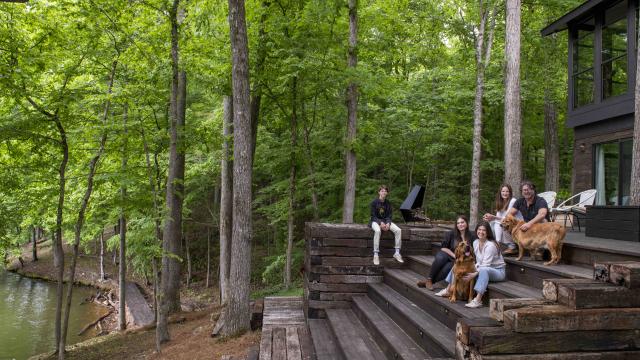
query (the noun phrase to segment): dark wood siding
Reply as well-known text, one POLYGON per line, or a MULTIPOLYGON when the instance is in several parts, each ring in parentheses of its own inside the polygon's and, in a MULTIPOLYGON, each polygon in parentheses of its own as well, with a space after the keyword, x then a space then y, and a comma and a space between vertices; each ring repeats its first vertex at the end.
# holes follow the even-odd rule
POLYGON ((594 187, 593 180, 593 151, 596 144, 608 142, 633 137, 633 116, 631 115, 577 127, 574 130, 573 174, 572 194, 583 191, 594 187))

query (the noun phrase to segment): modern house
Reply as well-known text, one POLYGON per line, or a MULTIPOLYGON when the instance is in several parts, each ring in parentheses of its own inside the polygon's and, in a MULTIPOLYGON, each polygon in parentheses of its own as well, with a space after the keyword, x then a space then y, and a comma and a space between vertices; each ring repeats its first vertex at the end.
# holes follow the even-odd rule
POLYGON ((572 189, 574 193, 589 189, 596 189, 597 193, 591 217, 594 231, 591 236, 609 237, 612 232, 628 227, 617 239, 639 241, 637 220, 638 208, 628 207, 630 191, 634 111, 634 97, 638 31, 640 24, 638 0, 588 0, 542 30, 543 37, 565 30, 569 32, 568 100, 567 126, 574 129, 573 168, 573 180, 572 189), (623 224, 619 223, 621 211, 625 212, 623 224))
POLYGON ((636 70, 636 49, 638 22, 638 0, 588 0, 540 31, 544 37, 565 30, 569 31, 568 58, 568 108, 566 125, 574 130, 573 178, 572 189, 574 193, 593 188, 597 189, 596 206, 628 206, 630 191, 634 113, 634 93, 636 70))

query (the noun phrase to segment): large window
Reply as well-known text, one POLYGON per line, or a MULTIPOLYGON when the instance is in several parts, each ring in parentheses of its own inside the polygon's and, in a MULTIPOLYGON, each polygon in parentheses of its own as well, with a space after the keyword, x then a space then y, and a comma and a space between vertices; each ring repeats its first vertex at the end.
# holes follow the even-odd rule
POLYGON ((631 139, 624 140, 608 143, 598 144, 595 146, 594 169, 595 181, 594 181, 597 192, 596 201, 596 205, 628 205, 630 192, 631 171, 632 143, 631 139))
POLYGON ((574 92, 574 107, 577 107, 592 103, 594 100, 594 39, 595 21, 593 17, 578 25, 573 51, 573 70, 574 92))
POLYGON ((606 10, 602 32, 602 94, 603 99, 627 93, 627 1, 622 1, 606 10))

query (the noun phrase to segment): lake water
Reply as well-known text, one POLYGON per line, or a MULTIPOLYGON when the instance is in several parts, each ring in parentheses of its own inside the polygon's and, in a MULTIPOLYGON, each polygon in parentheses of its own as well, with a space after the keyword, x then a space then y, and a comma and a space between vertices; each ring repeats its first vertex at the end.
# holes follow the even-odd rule
MULTIPOLYGON (((55 332, 56 283, 30 279, 11 272, 7 272, 0 268, 0 360, 11 359, 21 360, 37 354, 54 350, 55 332)), ((104 307, 91 303, 80 304, 82 300, 96 293, 96 290, 88 287, 74 287, 67 339, 67 346, 87 339, 95 335, 94 329, 88 331, 81 337, 77 335, 79 331, 106 311, 104 307)))

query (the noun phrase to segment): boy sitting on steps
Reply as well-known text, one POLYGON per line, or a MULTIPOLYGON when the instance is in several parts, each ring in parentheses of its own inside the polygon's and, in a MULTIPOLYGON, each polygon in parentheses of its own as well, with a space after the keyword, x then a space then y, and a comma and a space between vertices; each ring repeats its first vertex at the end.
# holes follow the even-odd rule
POLYGON ((381 185, 378 190, 378 198, 374 199, 371 204, 371 217, 370 226, 374 232, 373 244, 374 250, 374 254, 373 261, 374 265, 379 265, 379 247, 381 231, 393 231, 395 238, 395 253, 393 257, 399 262, 404 263, 401 254, 400 256, 401 240, 401 230, 398 226, 391 222, 392 214, 391 204, 386 199, 388 192, 388 187, 385 185, 381 185))

